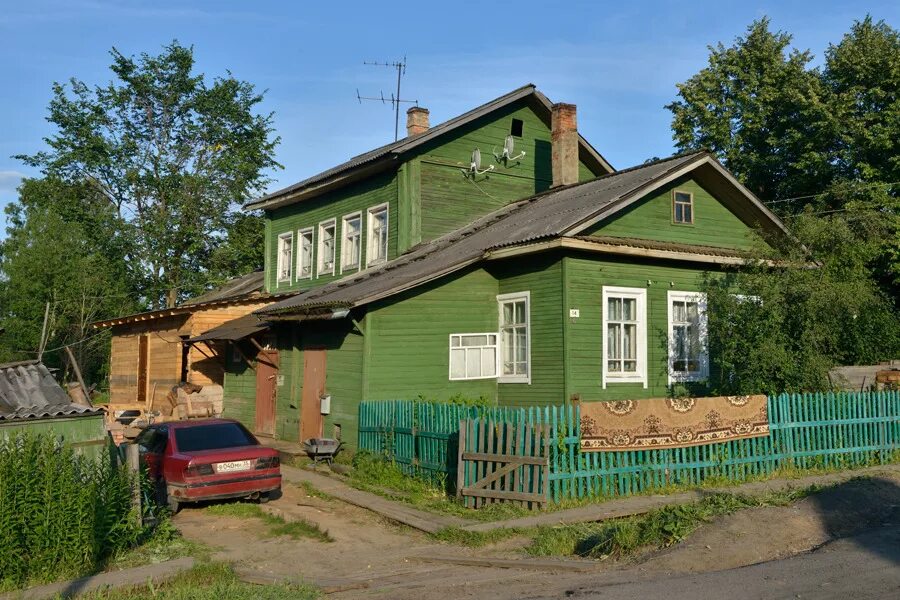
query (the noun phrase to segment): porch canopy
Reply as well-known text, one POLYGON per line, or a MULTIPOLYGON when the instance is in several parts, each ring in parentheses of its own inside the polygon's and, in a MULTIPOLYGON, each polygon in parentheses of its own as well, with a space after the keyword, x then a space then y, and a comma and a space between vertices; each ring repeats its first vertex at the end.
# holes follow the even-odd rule
POLYGON ((269 323, 261 320, 253 314, 249 314, 239 318, 228 321, 195 337, 185 340, 185 343, 191 344, 200 342, 217 341, 237 341, 260 332, 264 331, 270 327, 269 323))

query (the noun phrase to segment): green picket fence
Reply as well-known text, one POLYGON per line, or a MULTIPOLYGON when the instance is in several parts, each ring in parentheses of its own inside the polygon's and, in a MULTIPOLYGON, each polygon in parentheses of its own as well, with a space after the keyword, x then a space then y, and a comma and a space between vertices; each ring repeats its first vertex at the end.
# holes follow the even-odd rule
POLYGON ((499 422, 517 423, 517 410, 503 407, 485 407, 413 401, 366 401, 359 405, 358 449, 389 456, 405 473, 426 478, 435 481, 453 481, 456 474, 459 424, 461 420, 472 418, 491 418, 499 422))
POLYGON ((360 449, 383 453, 395 460, 407 473, 437 479, 455 479, 459 421, 466 418, 487 419, 495 422, 549 425, 548 450, 550 469, 548 494, 552 501, 598 497, 626 496, 672 485, 694 485, 713 478, 735 483, 788 468, 849 467, 893 461, 900 450, 900 392, 878 392, 810 394, 784 394, 769 397, 770 436, 681 448, 617 452, 580 452, 580 408, 576 405, 517 408, 480 408, 420 402, 364 402, 360 408, 360 449))

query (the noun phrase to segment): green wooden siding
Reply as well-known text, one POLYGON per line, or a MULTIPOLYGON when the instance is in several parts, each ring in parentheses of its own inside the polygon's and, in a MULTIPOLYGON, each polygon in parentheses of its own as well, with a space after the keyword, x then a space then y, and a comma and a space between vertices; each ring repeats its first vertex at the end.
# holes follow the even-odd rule
POLYGON ((471 398, 485 397, 494 401, 497 387, 496 379, 449 381, 449 334, 497 332, 497 281, 484 270, 476 269, 449 276, 438 283, 430 284, 371 307, 367 317, 366 330, 368 350, 363 398, 367 400, 412 399, 423 396, 429 399, 443 400, 458 394, 471 398))
MULTIPOLYGON (((550 129, 529 106, 522 101, 499 110, 460 129, 452 138, 443 140, 424 149, 420 155, 421 169, 421 241, 427 241, 469 224, 478 218, 511 202, 522 199, 549 188, 552 182, 550 151, 550 129), (523 136, 516 139, 515 155, 525 150, 526 156, 505 165, 494 160, 493 152, 501 150, 514 118, 523 120, 523 136), (473 178, 464 176, 460 169, 468 169, 474 148, 480 148, 483 169, 495 164, 494 171, 473 178)), ((583 181, 597 176, 581 162, 578 176, 583 181)))
POLYGON ((633 204, 630 208, 599 223, 587 231, 585 235, 597 235, 640 238, 654 240, 742 249, 749 249, 759 242, 759 238, 752 229, 691 178, 685 176, 651 195, 633 204), (694 224, 675 224, 672 220, 672 193, 674 189, 693 193, 694 224))
POLYGON ((704 272, 686 265, 647 261, 641 262, 612 259, 600 260, 592 256, 576 254, 564 258, 565 282, 567 299, 566 316, 566 330, 568 390, 570 394, 579 394, 583 401, 644 398, 664 396, 668 393, 667 351, 666 346, 668 324, 667 291, 699 291, 704 272), (647 291, 647 366, 648 386, 646 390, 641 383, 608 383, 606 389, 602 389, 602 286, 614 286, 640 288, 647 291), (568 310, 573 308, 580 310, 578 319, 568 319, 568 310))
POLYGON ((267 212, 266 273, 266 286, 268 290, 280 292, 303 289, 323 284, 357 272, 357 270, 341 270, 340 265, 342 232, 341 227, 343 217, 352 213, 361 212, 362 220, 362 264, 365 265, 368 235, 366 212, 368 208, 387 203, 389 208, 388 218, 389 228, 388 258, 397 257, 398 217, 398 185, 396 173, 388 172, 375 175, 331 193, 267 212), (336 232, 335 271, 333 275, 316 276, 319 245, 318 224, 335 218, 336 232), (313 279, 296 280, 296 261, 298 253, 297 231, 311 226, 314 231, 314 244, 313 279), (277 284, 277 236, 291 231, 294 239, 293 267, 294 281, 290 284, 277 284))
POLYGON ((20 419, 5 421, 0 421, 0 438, 10 438, 23 434, 34 435, 53 434, 86 456, 98 458, 106 450, 109 439, 106 431, 103 414, 97 415, 38 419, 20 419))
MULTIPOLYGON (((565 371, 563 344, 562 262, 557 253, 532 256, 525 260, 507 260, 489 265, 490 270, 499 279, 499 294, 530 292, 530 361, 531 383, 498 383, 498 403, 504 406, 519 406, 560 402, 563 398, 565 371)), ((494 307, 494 329, 498 328, 498 309, 494 307)))
MULTIPOLYGON (((255 429, 256 382, 256 372, 242 360, 238 364, 232 360, 235 353, 233 348, 230 344, 226 356, 226 364, 223 387, 223 417, 239 420, 251 431, 255 429)), ((242 351, 246 354, 250 354, 249 350, 242 347, 242 351)))

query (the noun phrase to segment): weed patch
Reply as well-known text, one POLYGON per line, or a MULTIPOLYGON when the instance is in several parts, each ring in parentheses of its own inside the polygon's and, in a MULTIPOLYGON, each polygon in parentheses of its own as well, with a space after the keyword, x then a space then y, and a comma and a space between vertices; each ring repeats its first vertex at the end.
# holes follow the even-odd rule
POLYGON ((185 539, 171 522, 167 519, 163 519, 157 525, 149 537, 138 546, 118 553, 110 562, 110 566, 115 569, 129 568, 147 564, 153 564, 188 556, 203 560, 207 559, 209 555, 209 549, 202 544, 185 539))
POLYGON ((85 575, 102 569, 110 557, 136 544, 146 532, 137 525, 131 498, 133 479, 125 469, 116 467, 107 453, 96 460, 79 455, 52 435, 24 436, 0 440, 0 572, 0 589, 15 589, 31 583, 40 583, 85 575))
POLYGON ((229 502, 231 503, 214 504, 204 510, 210 514, 243 518, 252 518, 260 520, 266 527, 270 536, 288 536, 294 539, 309 538, 324 542, 330 542, 334 541, 327 531, 323 531, 314 524, 303 519, 287 521, 283 517, 265 512, 258 505, 242 502, 229 502))
POLYGON ((151 585, 95 592, 78 596, 83 600, 281 600, 314 600, 321 597, 321 593, 316 587, 306 584, 255 585, 242 582, 238 579, 231 567, 222 563, 207 563, 198 565, 167 582, 156 586, 151 585))
POLYGON ((646 547, 667 547, 684 539, 701 525, 714 519, 747 508, 767 506, 785 506, 822 488, 812 487, 804 490, 771 493, 761 496, 752 497, 730 494, 714 494, 696 503, 664 507, 642 515, 597 523, 555 527, 541 527, 534 532, 532 545, 528 549, 529 553, 536 556, 571 555, 594 558, 620 558, 629 556, 646 547))

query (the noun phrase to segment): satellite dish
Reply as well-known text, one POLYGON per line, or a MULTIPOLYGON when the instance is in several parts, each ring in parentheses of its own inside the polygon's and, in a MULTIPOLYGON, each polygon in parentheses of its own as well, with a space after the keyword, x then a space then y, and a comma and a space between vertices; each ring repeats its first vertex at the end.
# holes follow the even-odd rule
POLYGON ((475 176, 483 174, 494 169, 494 165, 490 165, 487 169, 481 170, 481 156, 480 149, 476 147, 471 154, 471 160, 469 169, 460 169, 467 178, 470 175, 475 176))
POLYGON ((514 149, 514 143, 515 145, 514 139, 512 135, 508 135, 505 140, 504 147, 504 155, 507 157, 512 156, 514 149))
POLYGON ((508 135, 505 139, 502 152, 498 154, 495 149, 493 153, 496 160, 505 164, 511 161, 517 160, 525 156, 526 153, 524 151, 513 157, 515 146, 514 136, 508 135))

